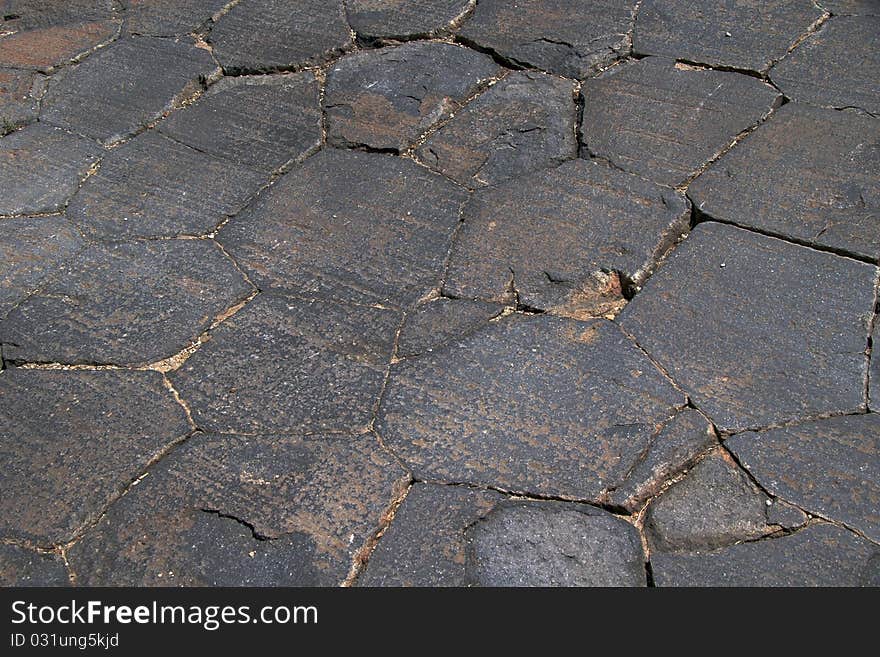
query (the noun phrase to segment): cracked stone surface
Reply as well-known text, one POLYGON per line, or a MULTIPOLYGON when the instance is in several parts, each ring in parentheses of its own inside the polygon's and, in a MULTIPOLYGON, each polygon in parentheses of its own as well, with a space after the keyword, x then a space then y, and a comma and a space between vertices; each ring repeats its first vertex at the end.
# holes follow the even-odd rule
POLYGON ((381 38, 410 37, 431 34, 449 28, 454 21, 465 14, 474 3, 474 0, 347 0, 345 4, 348 22, 352 29, 362 38, 381 38))
POLYGON ((38 103, 45 88, 46 77, 33 72, 0 67, 0 137, 13 129, 36 119, 38 112, 38 103))
POLYGON ((872 344, 877 346, 873 347, 869 376, 869 406, 872 411, 880 411, 880 321, 875 314, 872 340, 872 344))
POLYGON ((11 545, 0 545, 0 586, 8 587, 15 586, 47 587, 54 586, 69 586, 70 582, 66 566, 62 558, 56 554, 48 553, 40 553, 32 550, 11 545))
POLYGON ((134 34, 154 36, 180 36, 194 32, 215 16, 228 4, 230 0, 121 0, 125 10, 128 31, 134 34))
POLYGON ((398 357, 410 357, 432 351, 450 342, 475 330, 501 314, 503 307, 498 304, 476 301, 439 298, 422 304, 409 312, 399 335, 397 353, 398 357))

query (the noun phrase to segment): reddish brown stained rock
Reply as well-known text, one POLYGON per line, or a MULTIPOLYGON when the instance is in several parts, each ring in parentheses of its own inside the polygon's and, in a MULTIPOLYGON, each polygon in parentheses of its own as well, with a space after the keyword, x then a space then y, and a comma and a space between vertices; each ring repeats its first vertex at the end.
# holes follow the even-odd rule
POLYGON ((458 19, 466 15, 474 0, 347 0, 344 4, 347 11, 348 22, 359 37, 374 38, 390 38, 427 35, 446 29, 458 19))
POLYGON ((434 350, 475 330, 502 312, 502 307, 496 304, 474 301, 439 298, 419 305, 408 313, 403 327, 398 338, 397 356, 402 358, 414 356, 434 350))
POLYGON ((16 546, 0 544, 0 586, 8 587, 37 586, 41 587, 58 586, 71 586, 66 566, 63 559, 57 554, 51 553, 42 553, 16 546))

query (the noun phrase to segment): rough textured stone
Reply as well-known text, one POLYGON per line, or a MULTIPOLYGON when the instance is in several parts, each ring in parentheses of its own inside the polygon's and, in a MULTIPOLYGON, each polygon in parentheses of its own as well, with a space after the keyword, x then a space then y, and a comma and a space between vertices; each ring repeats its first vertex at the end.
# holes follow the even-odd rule
POLYGON ((329 150, 319 153, 283 177, 265 195, 219 231, 219 239, 262 289, 310 296, 316 294, 353 302, 404 305, 415 302, 438 283, 453 231, 459 220, 459 210, 466 197, 464 190, 406 159, 383 155, 329 150))
POLYGON ((629 32, 632 26, 634 9, 638 3, 632 0, 541 0, 525 3, 513 3, 502 0, 480 0, 472 16, 459 32, 462 38, 481 47, 488 48, 518 65, 531 66, 572 78, 584 78, 630 52, 629 32))
POLYGON ((198 29, 216 15, 228 4, 230 0, 122 0, 126 10, 127 27, 130 33, 157 36, 176 36, 188 34, 198 29))
POLYGON ((660 363, 722 431, 734 432, 821 413, 864 409, 866 322, 873 305, 874 267, 721 224, 701 223, 622 312, 620 321, 646 351, 660 363))
POLYGON ((207 234, 228 217, 238 212, 265 181, 265 175, 250 169, 219 160, 162 136, 154 131, 150 131, 111 151, 104 159, 97 173, 89 178, 67 208, 69 218, 85 231, 103 239, 152 238, 207 234))
POLYGON ((644 455, 628 474, 624 482, 609 494, 609 502, 622 507, 631 513, 639 510, 648 499, 658 493, 667 480, 691 466, 696 458, 718 443, 717 438, 711 426, 700 413, 692 409, 684 409, 673 417, 653 439, 644 455))
POLYGON ((45 371, 6 369, 0 376, 0 419, 6 439, 0 442, 0 456, 4 465, 0 503, 0 533, 4 538, 25 539, 46 546, 67 541, 84 525, 93 520, 170 445, 184 437, 190 430, 183 409, 165 388, 160 374, 153 372, 83 371, 45 371))
POLYGON ((757 79, 739 74, 681 67, 670 60, 650 57, 630 65, 616 67, 601 77, 585 80, 581 92, 584 103, 583 142, 592 154, 612 162, 616 166, 661 184, 673 186, 680 184, 724 149, 742 131, 755 124, 781 101, 781 95, 770 86, 757 79))
POLYGON ((338 61, 328 73, 324 101, 327 113, 329 141, 338 145, 364 145, 374 148, 403 150, 415 142, 432 125, 451 114, 455 109, 501 69, 488 57, 456 45, 432 42, 413 42, 399 46, 355 53, 338 61))
POLYGON ((788 49, 824 14, 813 3, 796 0, 734 0, 722 3, 711 0, 696 0, 689 2, 674 0, 644 0, 641 4, 635 24, 633 39, 634 53, 660 55, 697 63, 763 72, 787 53, 788 49))
POLYGON ((284 69, 319 62, 352 43, 350 29, 345 20, 341 0, 300 0, 294 4, 272 0, 253 0, 238 4, 218 20, 209 37, 217 57, 227 72, 252 72, 284 69))
POLYGON ((878 317, 878 311, 875 311, 874 322, 874 327, 872 339, 872 350, 869 377, 869 406, 872 411, 880 411, 880 317, 878 317))
POLYGON ((117 142, 158 118, 178 100, 197 90, 199 82, 215 70, 216 65, 208 51, 197 47, 187 40, 176 41, 145 37, 123 39, 96 53, 77 66, 63 71, 55 76, 43 101, 42 119, 99 140, 106 145, 117 142))
POLYGON ((711 549, 770 533, 766 515, 766 497, 737 466, 731 457, 722 449, 709 454, 695 465, 682 480, 671 487, 649 505, 645 517, 645 531, 652 550, 671 551, 711 549))
POLYGON ((838 108, 855 107, 874 114, 880 113, 880 16, 834 17, 807 39, 773 68, 770 74, 774 82, 790 99, 838 108))
POLYGON ((351 27, 360 37, 373 38, 383 37, 388 38, 419 36, 435 33, 449 27, 459 18, 466 15, 474 0, 347 0, 345 4, 348 21, 351 27))
POLYGON ((463 212, 464 222, 456 239, 443 291, 456 296, 503 302, 514 296, 518 302, 532 308, 577 307, 586 297, 594 273, 618 271, 624 279, 640 284, 664 252, 690 228, 689 207, 682 194, 599 164, 576 159, 551 170, 477 192, 463 212))
POLYGON ((7 219, 0 221, 0 317, 4 316, 10 308, 38 288, 40 284, 59 264, 72 257, 83 248, 83 241, 75 229, 61 217, 52 217, 7 219))
POLYGON ((640 352, 612 323, 602 320, 585 323, 548 316, 511 315, 474 332, 446 348, 393 364, 376 425, 386 445, 406 461, 419 479, 488 485, 514 491, 582 499, 596 499, 604 489, 620 481, 649 443, 652 435, 684 400, 640 352))
POLYGON ((36 119, 38 110, 38 102, 45 88, 46 77, 33 72, 13 69, 0 68, 0 136, 3 136, 15 128, 36 119))
POLYGON ((381 451, 373 434, 357 437, 316 435, 307 437, 269 436, 196 435, 156 467, 129 495, 118 502, 93 530, 72 548, 68 557, 79 581, 87 585, 147 585, 274 586, 339 585, 347 576, 357 553, 377 529, 384 514, 409 480, 398 464, 381 451))
POLYGON ((259 170, 273 171, 290 160, 297 160, 319 146, 322 140, 318 85, 311 71, 302 73, 271 76, 246 76, 233 79, 225 78, 211 87, 199 101, 173 114, 157 127, 160 131, 206 153, 259 170))
POLYGON ((812 513, 854 528, 872 540, 880 542, 880 427, 880 415, 868 414, 830 418, 760 433, 743 433, 729 439, 725 444, 768 492, 794 503, 812 513))
POLYGON ((572 83, 536 72, 516 72, 510 74, 455 114, 454 118, 435 133, 417 150, 417 157, 429 167, 469 187, 491 185, 577 157, 577 146, 575 132, 576 116, 572 83))
POLYGON ((56 211, 63 207, 74 193, 92 165, 98 161, 102 150, 97 145, 58 128, 42 124, 33 124, 0 139, 0 214, 5 215, 46 213, 56 211))
POLYGON ((808 515, 798 508, 780 499, 772 499, 768 505, 767 510, 767 519, 769 524, 773 525, 777 525, 787 529, 799 527, 807 523, 809 519, 808 515))
POLYGON ((40 553, 12 545, 0 545, 0 586, 6 587, 37 586, 43 587, 52 586, 69 586, 70 582, 65 564, 62 558, 56 554, 40 553))
POLYGON ((655 583, 660 586, 876 586, 880 578, 880 548, 847 531, 825 523, 801 530, 792 535, 741 544, 702 554, 674 554, 652 553, 651 561, 655 583))
POLYGON ((16 306, 0 324, 0 341, 8 343, 3 352, 6 359, 34 362, 145 364, 170 357, 188 346, 221 313, 250 294, 252 290, 229 259, 209 240, 163 240, 123 243, 86 249, 76 258, 60 264, 37 292, 16 306))
POLYGON ((688 194, 698 209, 710 217, 804 242, 876 260, 880 257, 880 178, 877 173, 880 162, 880 122, 852 114, 789 103, 713 165, 690 185, 688 194))
POLYGON ((198 425, 209 430, 238 432, 281 431, 360 430, 369 423, 381 388, 399 320, 398 314, 387 310, 325 301, 305 301, 269 295, 259 297, 212 332, 211 340, 199 349, 171 378, 191 406, 198 425))
POLYGON ((426 303, 421 304, 407 314, 406 320, 398 338, 397 357, 409 357, 429 352, 474 331, 502 312, 502 307, 496 304, 473 301, 438 298, 426 303))
POLYGON ((821 0, 820 5, 831 13, 836 16, 847 15, 853 15, 880 16, 880 1, 876 0, 821 0))

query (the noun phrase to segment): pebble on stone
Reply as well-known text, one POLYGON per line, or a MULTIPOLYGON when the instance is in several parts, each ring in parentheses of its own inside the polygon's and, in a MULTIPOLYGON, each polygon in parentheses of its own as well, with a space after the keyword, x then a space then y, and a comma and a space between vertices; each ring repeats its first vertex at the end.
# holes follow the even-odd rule
POLYGON ((880 256, 880 178, 877 173, 880 162, 880 123, 871 118, 789 102, 739 144, 721 158, 690 185, 688 194, 699 211, 714 219, 752 228, 808 244, 819 246, 877 261, 880 256))
POLYGON ((687 3, 676 0, 644 0, 639 9, 633 36, 633 50, 636 54, 665 56, 693 63, 751 71, 763 72, 787 53, 790 47, 825 14, 812 3, 798 0, 736 0, 720 3, 715 0, 693 0, 687 3))
POLYGON ((227 73, 277 71, 321 62, 351 44, 350 28, 345 20, 343 4, 340 0, 300 0, 293 4, 276 0, 254 0, 237 4, 221 17, 212 29, 209 40, 218 59, 227 73))
POLYGON ((438 284, 454 228, 459 223, 459 211, 468 194, 464 190, 407 159, 385 155, 330 149, 320 152, 279 180, 259 200, 220 229, 218 239, 262 289, 304 296, 328 296, 347 302, 402 306, 414 303, 438 284))
POLYGON ((55 212, 62 208, 76 191, 82 179, 87 175, 88 171, 99 159, 102 151, 96 144, 58 128, 43 124, 33 124, 0 139, 0 215, 33 214, 55 212))
POLYGON ((864 409, 866 322, 873 307, 873 290, 877 269, 863 263, 802 247, 730 226, 709 222, 698 226, 623 311, 618 321, 688 394, 722 432, 736 432, 829 412, 850 412, 864 409))
POLYGON ((190 357, 180 369, 170 375, 174 384, 189 403, 199 427, 213 431, 246 433, 279 431, 286 433, 329 430, 352 431, 361 430, 369 424, 385 375, 400 317, 397 312, 350 304, 344 305, 328 301, 309 301, 262 294, 212 332, 211 339, 190 357))
POLYGON ((42 553, 12 545, 0 544, 0 586, 7 587, 40 587, 71 586, 66 566, 62 558, 56 554, 42 553))
POLYGON ((877 586, 880 581, 880 548, 848 531, 828 524, 819 524, 800 530, 794 534, 735 545, 713 552, 686 554, 651 553, 651 562, 654 580, 656 586, 759 586, 763 587, 820 586, 877 586))
POLYGON ((486 56, 456 45, 432 42, 415 42, 378 50, 358 52, 341 59, 328 71, 324 102, 328 124, 328 138, 331 143, 344 146, 354 145, 402 151, 415 142, 431 126, 457 109, 460 104, 500 71, 499 67, 486 56))
POLYGON ((238 212, 265 181, 265 174, 211 157, 152 131, 148 131, 108 153, 97 172, 87 180, 68 207, 68 217, 86 232, 101 239, 154 238, 207 234, 223 221, 238 212))
POLYGON ((69 551, 69 560, 79 582, 88 585, 171 586, 336 586, 344 581, 364 543, 378 530, 389 507, 402 493, 409 477, 379 446, 374 436, 247 436, 197 434, 157 466, 69 551))
POLYGON ((44 547, 68 541, 85 525, 94 519, 169 446, 185 437, 190 431, 183 409, 165 388, 160 373, 137 371, 46 371, 11 368, 0 374, 0 419, 6 438, 0 445, 0 457, 5 465, 0 498, 0 535, 6 538, 32 541, 44 547))
POLYGON ((407 313, 407 317, 398 339, 397 357, 410 357, 429 352, 472 332, 500 314, 503 308, 497 304, 474 301, 439 298, 419 305, 413 310, 407 313))
POLYGON ((685 67, 668 60, 650 57, 630 65, 616 67, 601 77, 584 81, 581 92, 584 103, 583 142, 592 155, 608 160, 616 166, 658 183, 673 186, 680 184, 729 145, 739 133, 756 124, 781 101, 781 95, 768 85, 757 79, 739 74, 685 67))
POLYGON ((844 524, 857 530, 871 540, 880 541, 880 430, 880 415, 873 414, 834 417, 759 433, 744 433, 731 437, 725 444, 763 487, 769 492, 793 503, 816 515, 844 524))
POLYGON ((120 141, 161 116, 177 102, 196 91, 202 81, 217 69, 209 51, 194 46, 191 42, 145 37, 125 39, 102 49, 75 67, 59 72, 51 82, 43 103, 41 119, 96 139, 107 145, 120 141))
POLYGON ((134 34, 156 36, 180 36, 194 32, 208 22, 229 4, 229 0, 122 0, 125 6, 128 31, 134 34))
POLYGON ((173 113, 157 127, 159 131, 203 152, 261 171, 273 171, 291 160, 298 160, 319 146, 322 140, 318 85, 312 72, 293 74, 224 78, 210 88, 197 102, 173 113))
POLYGON ((619 58, 628 54, 630 49, 630 32, 637 3, 633 0, 541 0, 525 3, 511 3, 505 0, 480 0, 473 14, 460 31, 460 38, 481 48, 487 48, 517 65, 533 67, 571 78, 584 78, 611 64, 619 58))
POLYGON ((605 489, 618 483, 637 461, 662 423, 684 404, 684 399, 615 325, 602 319, 584 323, 546 315, 509 315, 435 352, 393 364, 377 420, 377 429, 385 444, 406 462, 420 480, 465 483, 497 487, 517 492, 595 501, 605 489))
POLYGON ((431 136, 416 152, 418 158, 427 166, 470 188, 493 185, 530 172, 550 167, 577 156, 577 142, 575 134, 576 117, 573 83, 540 73, 520 71, 510 74, 456 113, 452 119, 431 136))
POLYGON ((870 16, 836 17, 831 19, 816 33, 810 36, 771 70, 770 77, 785 95, 793 100, 837 108, 857 108, 873 114, 880 114, 880 95, 877 90, 880 83, 880 15, 870 16))
POLYGON ((59 264, 37 292, 12 309, 0 325, 0 341, 5 342, 4 355, 7 360, 30 362, 58 362, 72 364, 93 364, 141 365, 167 358, 188 347, 217 316, 249 295, 252 290, 233 264, 216 245, 206 240, 159 240, 88 247, 76 258, 59 264))
MULTIPOLYGON (((597 273, 619 272, 628 283, 641 283, 659 259, 690 227, 689 205, 681 194, 597 163, 577 159, 545 172, 476 192, 464 211, 464 222, 456 238, 443 291, 449 295, 509 303, 513 295, 520 304, 536 309, 570 308, 560 312, 580 318, 588 317, 593 277, 597 273)), ((618 281, 618 299, 622 299, 623 281, 618 281)))
POLYGON ((7 134, 17 127, 30 122, 36 119, 38 110, 38 102, 45 88, 47 78, 37 73, 7 68, 0 68, 0 136, 7 134))
POLYGON ((433 34, 452 27, 457 20, 466 15, 473 4, 473 0, 347 0, 345 4, 348 22, 359 37, 368 39, 422 36, 433 34))

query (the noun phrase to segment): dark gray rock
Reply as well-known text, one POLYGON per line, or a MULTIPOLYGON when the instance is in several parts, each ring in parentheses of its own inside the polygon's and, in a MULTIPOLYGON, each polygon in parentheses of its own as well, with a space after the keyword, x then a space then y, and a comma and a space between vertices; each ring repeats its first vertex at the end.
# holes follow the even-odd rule
POLYGON ((456 238, 443 291, 452 295, 509 303, 513 294, 520 303, 536 309, 567 308, 577 317, 579 307, 588 316, 591 283, 596 272, 620 272, 626 280, 641 283, 658 260, 690 227, 689 206, 682 194, 602 165, 578 159, 541 173, 476 192, 463 212, 464 222, 456 238))
POLYGON ((161 116, 178 102, 196 91, 204 79, 217 69, 209 51, 197 47, 190 42, 146 37, 123 39, 99 51, 75 67, 62 71, 51 82, 42 106, 41 119, 96 139, 107 145, 122 140, 161 116))
POLYGON ((871 540, 880 541, 880 514, 877 509, 880 498, 880 414, 835 417, 759 433, 742 433, 727 440, 726 445, 766 490, 813 513, 856 529, 871 540))
POLYGON ((33 124, 0 139, 0 215, 33 214, 52 212, 61 209, 75 192, 90 168, 100 158, 101 150, 96 144, 54 127, 43 124, 33 124))
POLYGON ((206 153, 261 171, 272 171, 291 160, 298 160, 318 147, 322 140, 318 85, 311 71, 295 74, 225 78, 214 85, 195 103, 173 113, 158 126, 159 131, 206 153))
POLYGON ((191 33, 205 25, 228 4, 230 0, 122 0, 125 7, 126 24, 129 32, 142 35, 161 36, 179 36, 191 33))
POLYGON ((12 309, 0 324, 0 341, 5 342, 4 355, 7 360, 33 362, 147 364, 172 356, 188 346, 210 325, 216 316, 248 296, 252 290, 233 264, 216 245, 206 240, 162 240, 124 243, 86 249, 78 257, 59 264, 38 291, 12 309))
POLYGON ((872 340, 872 350, 869 377, 869 406, 872 411, 880 411, 880 318, 875 311, 874 322, 874 326, 872 340))
POLYGON ((66 566, 62 558, 56 554, 48 553, 41 553, 12 545, 0 544, 0 586, 7 587, 30 587, 71 586, 66 566))
POLYGON ((212 332, 211 339, 170 376, 183 397, 189 402, 198 425, 209 430, 245 433, 278 431, 287 433, 329 430, 357 431, 369 424, 384 378, 399 320, 398 313, 370 307, 324 301, 307 301, 268 295, 259 297, 212 332))
POLYGON ((762 72, 785 55, 789 48, 823 16, 823 12, 812 3, 795 0, 738 0, 721 4, 713 0, 697 0, 683 3, 676 0, 644 0, 639 9, 633 36, 633 51, 638 54, 659 55, 696 63, 762 72))
POLYGON ((818 4, 830 12, 835 16, 861 15, 874 16, 880 16, 880 1, 876 0, 821 0, 818 4))
POLYGON ((880 15, 870 16, 836 17, 825 23, 819 31, 809 37, 772 69, 769 77, 790 99, 837 108, 855 107, 874 114, 880 114, 880 95, 877 90, 880 85, 880 15))
POLYGON ((736 432, 821 413, 854 411, 864 409, 866 323, 873 306, 874 267, 721 224, 703 222, 671 256, 620 315, 620 322, 649 354, 660 363, 723 432, 736 432))
POLYGON ((694 204, 702 213, 718 220, 754 228, 801 242, 876 260, 880 257, 880 178, 877 173, 880 162, 880 122, 852 114, 789 103, 713 165, 690 185, 688 193, 694 204))
POLYGON ((0 442, 0 458, 5 465, 0 491, 0 534, 5 538, 29 540, 45 546, 69 541, 79 529, 100 516, 104 509, 166 449, 189 433, 190 429, 183 409, 165 388, 160 374, 155 372, 83 371, 45 371, 10 368, 0 376, 0 419, 6 439, 0 442))
POLYGON ((735 545, 713 552, 690 554, 674 554, 652 553, 651 562, 655 584, 660 586, 876 586, 880 578, 880 548, 848 531, 826 524, 821 524, 806 528, 791 535, 735 545))
POLYGON ((800 527, 807 523, 810 517, 799 508, 780 499, 774 499, 769 501, 767 508, 767 520, 770 525, 777 525, 786 529, 790 529, 800 527))
POLYGON ((670 60, 650 57, 630 65, 616 67, 601 77, 584 80, 581 92, 584 103, 583 133, 582 141, 592 154, 611 162, 616 166, 658 183, 673 186, 680 184, 724 149, 739 133, 760 121, 783 97, 771 87, 757 79, 739 74, 685 67, 670 60))
POLYGON ((383 155, 329 149, 317 154, 279 180, 261 198, 220 230, 218 238, 262 289, 308 296, 329 296, 343 301, 399 306, 412 304, 438 284, 453 231, 459 220, 459 210, 467 195, 465 191, 407 159, 383 155))
POLYGON ((351 44, 351 32, 345 20, 342 0, 300 0, 294 4, 280 0, 253 0, 238 4, 221 17, 213 28, 209 38, 217 57, 225 71, 232 73, 272 71, 292 68, 323 61, 351 44))
POLYGON ((246 436, 196 435, 150 471, 149 475, 111 509, 69 552, 69 560, 79 582, 86 585, 171 586, 334 586, 344 581, 365 542, 378 530, 384 514, 409 480, 393 459, 381 451, 374 436, 246 436))
POLYGON ((68 217, 84 231, 102 239, 153 238, 207 234, 228 217, 238 212, 266 180, 264 174, 211 157, 152 131, 148 132, 109 152, 97 173, 88 179, 68 206, 68 217))
POLYGON ((605 489, 620 482, 649 443, 656 424, 673 414, 685 400, 612 323, 600 320, 585 323, 549 316, 510 315, 424 356, 394 363, 378 416, 377 429, 385 444, 406 462, 420 480, 473 483, 513 491, 586 500, 599 498, 605 489))
POLYGON ((3 136, 17 127, 35 120, 38 112, 38 103, 45 88, 47 77, 33 72, 0 67, 0 136, 3 136))
POLYGON ((502 312, 502 307, 496 304, 474 301, 440 298, 421 304, 407 314, 406 320, 398 338, 397 357, 409 357, 432 351, 479 328, 502 312))
POLYGON ((630 52, 630 32, 634 17, 636 0, 541 0, 525 3, 513 3, 502 0, 480 0, 473 14, 460 31, 460 35, 465 41, 491 50, 518 65, 529 66, 572 78, 584 78, 609 65, 630 52))
POLYGON ((331 143, 344 146, 357 145, 402 151, 415 142, 430 126, 447 117, 501 69, 488 57, 456 45, 432 42, 413 42, 394 47, 354 53, 339 60, 328 72, 324 100, 328 123, 328 138, 331 143))
POLYGON ((347 0, 345 4, 349 24, 359 37, 368 38, 387 38, 420 36, 436 33, 452 26, 468 13, 474 0, 347 0))
POLYGON ((416 152, 418 158, 427 166, 471 188, 495 184, 537 170, 550 167, 577 156, 577 146, 575 133, 576 117, 573 83, 536 72, 516 72, 510 74, 456 113, 453 119, 432 135, 416 152))

